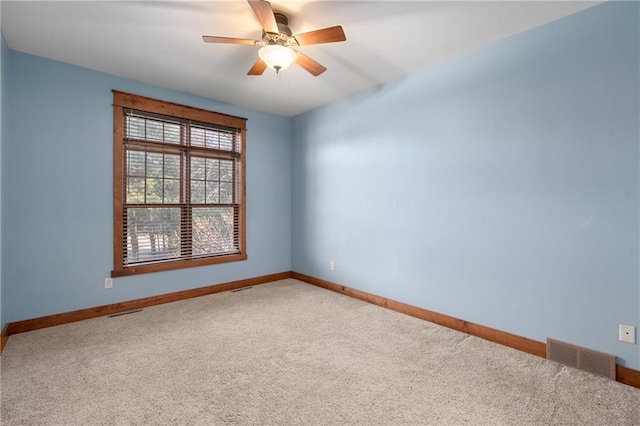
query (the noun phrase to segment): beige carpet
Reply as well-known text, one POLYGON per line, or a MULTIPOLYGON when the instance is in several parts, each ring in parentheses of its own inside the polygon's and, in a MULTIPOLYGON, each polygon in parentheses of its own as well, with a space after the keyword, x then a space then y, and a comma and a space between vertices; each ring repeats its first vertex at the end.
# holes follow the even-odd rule
POLYGON ((626 386, 319 288, 291 279, 234 292, 228 292, 145 309, 141 312, 111 318, 107 317, 11 336, 1 360, 1 425, 232 424, 510 424, 640 425, 640 390, 626 386))

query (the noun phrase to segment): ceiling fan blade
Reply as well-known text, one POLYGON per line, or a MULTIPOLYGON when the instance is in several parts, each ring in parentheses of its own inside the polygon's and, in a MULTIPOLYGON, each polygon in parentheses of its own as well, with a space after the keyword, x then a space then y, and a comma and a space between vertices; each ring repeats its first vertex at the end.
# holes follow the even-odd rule
POLYGON ((327 68, 317 62, 309 57, 305 55, 300 52, 296 52, 296 63, 311 74, 316 77, 321 74, 327 70, 327 68))
POLYGON ((227 37, 209 36, 203 35, 202 37, 204 42, 209 43, 218 43, 235 44, 252 45, 256 45, 257 41, 249 39, 235 38, 227 37))
POLYGON ((299 45, 308 45, 329 43, 345 41, 346 37, 341 26, 335 26, 300 34, 294 36, 299 45))
POLYGON ((267 67, 266 63, 261 59, 259 57, 258 59, 254 64, 247 74, 248 75, 256 75, 254 76, 262 75, 265 70, 267 67))
POLYGON ((279 32, 278 26, 271 5, 268 1, 260 0, 248 0, 249 3, 254 13, 258 19, 262 26, 265 32, 278 34, 279 32))

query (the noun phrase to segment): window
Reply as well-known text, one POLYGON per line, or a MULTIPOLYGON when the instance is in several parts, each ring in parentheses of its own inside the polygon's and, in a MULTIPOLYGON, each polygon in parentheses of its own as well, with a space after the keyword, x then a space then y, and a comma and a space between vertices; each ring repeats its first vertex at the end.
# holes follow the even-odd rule
POLYGON ((246 259, 245 242, 245 119, 114 91, 114 269, 111 276, 129 275, 246 259))

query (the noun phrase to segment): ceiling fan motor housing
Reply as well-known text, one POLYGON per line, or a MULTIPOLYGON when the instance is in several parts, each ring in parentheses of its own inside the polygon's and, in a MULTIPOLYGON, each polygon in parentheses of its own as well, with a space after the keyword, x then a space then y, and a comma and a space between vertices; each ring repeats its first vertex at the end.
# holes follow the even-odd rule
POLYGON ((285 34, 289 36, 292 36, 292 32, 290 28, 288 26, 289 20, 287 16, 282 13, 278 12, 274 12, 274 16, 279 30, 281 34, 285 34))
POLYGON ((285 14, 278 12, 274 12, 275 21, 278 27, 279 33, 277 34, 267 32, 263 29, 263 35, 262 40, 267 44, 277 44, 287 46, 292 46, 297 45, 296 40, 291 30, 288 25, 289 19, 285 14))

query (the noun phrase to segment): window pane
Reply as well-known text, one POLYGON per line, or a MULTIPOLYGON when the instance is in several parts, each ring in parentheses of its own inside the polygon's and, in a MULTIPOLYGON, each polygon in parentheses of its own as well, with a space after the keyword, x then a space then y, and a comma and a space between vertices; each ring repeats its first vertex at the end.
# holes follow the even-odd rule
POLYGON ((181 127, 179 124, 165 123, 164 132, 164 142, 179 144, 180 143, 181 131, 180 132, 181 127))
POLYGON ((205 159, 200 157, 191 157, 191 180, 205 180, 205 159))
POLYGON ((180 203, 180 155, 128 150, 126 159, 127 181, 126 203, 134 204, 147 203, 153 204, 164 203, 180 203))
POLYGON ((180 156, 174 155, 165 154, 164 163, 164 174, 165 178, 180 178, 180 156))
POLYGON ((191 181, 191 203, 197 204, 201 204, 205 203, 205 181, 191 181))
POLYGON ((233 203, 233 197, 232 184, 230 183, 221 182, 220 185, 220 201, 218 201, 222 204, 229 204, 233 203))
POLYGON ((125 117, 125 136, 126 138, 168 143, 177 144, 181 144, 181 124, 161 119, 153 119, 132 114, 125 117))
POLYGON ((210 130, 206 130, 206 147, 211 148, 217 148, 219 147, 219 143, 218 132, 216 131, 210 130))
POLYGON ((219 203, 219 185, 217 181, 213 182, 207 182, 206 187, 206 203, 209 204, 215 204, 219 203))
POLYGON ((180 183, 179 179, 164 179, 164 203, 172 203, 176 204, 180 202, 180 183))
POLYGON ((236 140, 238 136, 235 132, 224 129, 192 126, 190 132, 192 146, 223 150, 233 152, 239 152, 239 145, 236 140))
POLYGON ((145 262, 172 259, 180 257, 180 208, 127 208, 124 224, 124 233, 126 244, 125 261, 126 265, 145 262))
POLYGON ((235 240, 234 223, 234 208, 229 208, 210 207, 206 208, 193 208, 192 213, 193 237, 193 255, 198 256, 210 254, 215 254, 237 252, 238 248, 235 240))
POLYGON ((145 119, 140 117, 132 116, 127 116, 125 123, 125 137, 133 139, 145 139, 145 119))
POLYGON ((146 175, 149 177, 162 177, 163 173, 163 154, 159 153, 147 153, 146 164, 146 175))
POLYGON ((215 159, 206 159, 206 179, 210 181, 217 181, 219 180, 220 164, 219 166, 220 161, 215 159))
POLYGON ((146 139, 152 141, 163 141, 163 126, 162 122, 154 120, 146 119, 146 139))
POLYGON ((220 180, 223 181, 231 182, 232 181, 233 173, 233 162, 231 161, 226 161, 222 160, 221 162, 220 160, 220 180))
POLYGON ((127 175, 132 176, 143 177, 145 172, 145 153, 142 151, 136 151, 128 150, 126 159, 127 165, 127 175))
POLYGON ((190 132, 190 142, 192 146, 203 147, 205 146, 205 130, 201 128, 193 127, 191 127, 190 132))
POLYGON ((229 151, 233 151, 234 146, 233 145, 234 134, 225 132, 221 132, 220 135, 220 149, 226 150, 229 151))
POLYGON ((144 178, 133 177, 127 179, 126 203, 132 204, 145 203, 145 182, 144 178))
POLYGON ((146 203, 152 203, 154 204, 163 202, 163 182, 161 178, 146 178, 146 203))

